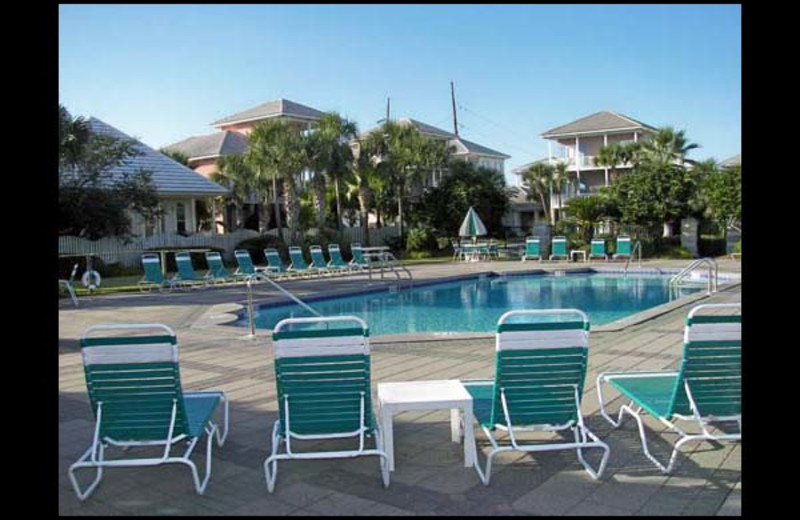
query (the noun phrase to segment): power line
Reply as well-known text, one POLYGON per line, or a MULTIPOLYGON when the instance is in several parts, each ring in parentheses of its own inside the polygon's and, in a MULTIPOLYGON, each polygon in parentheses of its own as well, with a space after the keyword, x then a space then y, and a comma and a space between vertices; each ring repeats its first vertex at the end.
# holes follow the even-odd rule
POLYGON ((498 123, 487 117, 467 107, 462 104, 459 104, 459 108, 489 123, 510 133, 514 136, 522 141, 527 141, 530 139, 528 137, 524 137, 516 131, 502 124, 498 123))

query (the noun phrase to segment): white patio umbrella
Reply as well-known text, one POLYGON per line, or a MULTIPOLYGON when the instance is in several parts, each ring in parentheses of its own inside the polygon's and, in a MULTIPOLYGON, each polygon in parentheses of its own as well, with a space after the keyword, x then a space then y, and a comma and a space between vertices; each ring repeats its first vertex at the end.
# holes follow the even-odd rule
POLYGON ((459 236, 464 237, 473 237, 473 241, 478 236, 482 236, 487 234, 486 228, 477 213, 471 205, 460 227, 459 232, 459 236))

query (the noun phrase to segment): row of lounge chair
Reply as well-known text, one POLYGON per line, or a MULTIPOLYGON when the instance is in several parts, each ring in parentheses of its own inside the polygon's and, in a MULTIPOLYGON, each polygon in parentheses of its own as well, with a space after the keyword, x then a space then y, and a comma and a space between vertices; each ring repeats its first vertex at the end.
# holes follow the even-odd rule
POLYGON ((163 276, 160 256, 155 253, 146 253, 141 256, 145 277, 138 283, 141 290, 183 287, 194 287, 218 284, 241 282, 258 273, 271 277, 282 278, 321 276, 330 276, 362 271, 370 265, 365 259, 361 245, 355 242, 351 247, 353 257, 349 263, 344 261, 338 244, 329 244, 328 249, 329 261, 326 261, 321 247, 317 245, 310 246, 311 266, 306 262, 301 248, 294 246, 288 248, 291 262, 288 268, 283 262, 277 250, 270 247, 264 250, 268 266, 255 266, 248 250, 244 249, 235 250, 234 255, 238 265, 237 269, 232 273, 227 269, 219 252, 211 251, 204 253, 209 270, 202 276, 198 275, 193 266, 190 253, 186 251, 176 252, 175 256, 177 271, 170 279, 163 276))
MULTIPOLYGON (((228 434, 228 400, 223 392, 185 392, 181 389, 176 335, 166 325, 110 325, 89 327, 81 340, 89 398, 96 422, 93 444, 69 470, 69 476, 81 501, 98 486, 104 467, 126 465, 142 466, 176 462, 190 466, 197 493, 203 493, 210 477, 212 437, 220 447, 228 434), (124 448, 144 445, 165 447, 164 456, 137 460, 105 459, 104 450, 110 445, 124 448), (207 440, 205 473, 202 480, 189 456, 203 435, 207 440), (97 471, 94 481, 82 491, 75 476, 76 469, 91 468, 97 471), (183 456, 170 456, 172 445, 189 442, 183 456), (222 429, 211 416, 221 414, 222 429), (156 334, 142 335, 142 329, 156 330, 156 334), (125 328, 131 335, 118 335, 125 328)), ((609 446, 588 429, 580 408, 589 358, 589 318, 578 309, 508 311, 497 322, 494 379, 461 382, 472 397, 475 420, 492 444, 483 470, 476 459, 475 468, 482 483, 489 485, 493 457, 505 451, 534 452, 575 449, 579 460, 594 479, 602 475, 610 454, 609 446), (571 432, 570 437, 532 444, 523 442, 516 436, 529 431, 571 432), (584 458, 583 449, 600 448, 603 453, 596 470, 584 458), (506 431, 511 445, 500 445, 494 434, 506 431)), ((379 456, 383 486, 390 485, 387 457, 372 405, 368 324, 355 316, 318 318, 293 318, 280 321, 272 332, 278 416, 273 426, 271 455, 263 462, 268 491, 275 490, 278 460, 379 456), (358 438, 358 449, 334 451, 292 451, 292 440, 320 440, 358 438), (375 438, 375 448, 366 448, 365 438, 375 438)), ((741 440, 741 304, 705 304, 692 309, 685 323, 683 354, 679 370, 664 372, 606 372, 596 378, 601 415, 617 428, 626 413, 636 418, 644 452, 665 474, 672 471, 679 449, 690 440, 741 440), (642 419, 645 412, 680 436, 666 465, 654 457, 648 449, 642 419), (612 385, 630 403, 622 406, 617 420, 608 415, 601 386, 612 385), (739 433, 712 433, 708 428, 709 422, 730 421, 738 423, 739 433), (673 424, 679 420, 695 424, 701 433, 691 433, 673 424)))
MULTIPOLYGON (((539 237, 532 236, 526 238, 525 249, 521 259, 523 262, 530 259, 537 259, 541 262, 543 259, 539 237)), ((549 256, 549 260, 568 260, 567 241, 566 236, 554 236, 551 243, 552 252, 549 256)), ((616 254, 613 254, 613 259, 626 259, 631 257, 631 237, 620 235, 617 238, 616 254)), ((606 261, 610 258, 606 252, 606 245, 604 239, 593 239, 588 257, 589 262, 594 258, 601 258, 606 261)))

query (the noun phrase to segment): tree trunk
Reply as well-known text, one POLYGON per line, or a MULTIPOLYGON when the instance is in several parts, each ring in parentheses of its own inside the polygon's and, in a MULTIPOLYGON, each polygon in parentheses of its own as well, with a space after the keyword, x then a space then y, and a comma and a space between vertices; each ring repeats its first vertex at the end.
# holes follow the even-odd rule
POLYGON ((275 218, 276 226, 278 230, 278 237, 284 240, 282 229, 282 223, 279 204, 279 200, 277 186, 277 179, 274 175, 272 179, 273 189, 273 208, 275 212, 275 218))
POLYGON ((343 222, 341 210, 339 177, 337 175, 334 179, 335 192, 336 200, 336 210, 337 224, 337 228, 341 236, 343 229, 343 222))
POLYGON ((364 234, 363 243, 364 246, 370 246, 369 227, 368 217, 369 215, 369 191, 364 187, 360 187, 358 193, 358 197, 361 213, 361 222, 364 234))
POLYGON ((314 183, 314 192, 315 204, 317 211, 317 226, 321 233, 325 226, 325 201, 326 187, 323 179, 317 179, 314 183))
POLYGON ((291 175, 286 175, 284 178, 284 201, 287 221, 286 225, 289 230, 289 240, 293 243, 297 235, 300 213, 300 208, 295 191, 295 185, 294 180, 291 175))

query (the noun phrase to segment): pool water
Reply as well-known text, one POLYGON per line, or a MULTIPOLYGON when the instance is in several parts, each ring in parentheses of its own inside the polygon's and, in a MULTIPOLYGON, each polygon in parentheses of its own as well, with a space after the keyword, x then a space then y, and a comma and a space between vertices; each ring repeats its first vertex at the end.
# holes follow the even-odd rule
MULTIPOLYGON (((371 335, 422 333, 469 332, 494 332, 499 316, 510 310, 530 309, 577 308, 587 313, 593 326, 610 323, 701 289, 697 288, 681 288, 677 295, 674 288, 670 296, 669 276, 657 275, 622 275, 595 273, 591 274, 502 276, 491 276, 427 285, 394 291, 382 291, 306 302, 324 316, 353 315, 363 318, 369 325, 371 335)), ((256 310, 256 327, 272 329, 283 318, 311 316, 309 312, 296 304, 262 306, 256 310)), ((247 320, 245 315, 236 325, 247 326, 247 320)))

